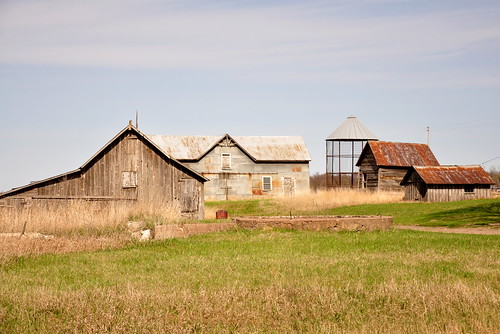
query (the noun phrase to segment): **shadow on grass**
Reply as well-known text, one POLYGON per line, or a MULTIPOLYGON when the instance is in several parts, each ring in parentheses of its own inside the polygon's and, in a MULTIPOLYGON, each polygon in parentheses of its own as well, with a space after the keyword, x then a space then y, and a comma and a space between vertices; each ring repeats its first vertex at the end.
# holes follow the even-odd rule
POLYGON ((473 226, 484 226, 496 223, 500 223, 500 202, 496 202, 492 203, 486 203, 449 210, 445 210, 431 213, 424 215, 421 220, 427 222, 419 224, 423 226, 443 226, 445 225, 450 227, 473 226))

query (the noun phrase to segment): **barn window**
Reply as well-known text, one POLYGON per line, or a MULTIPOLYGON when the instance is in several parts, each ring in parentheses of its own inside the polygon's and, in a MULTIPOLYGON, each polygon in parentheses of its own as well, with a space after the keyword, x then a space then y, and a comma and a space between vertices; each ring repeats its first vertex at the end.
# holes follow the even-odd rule
POLYGON ((272 189, 272 177, 270 176, 263 176, 262 179, 262 190, 265 191, 271 191, 272 189))
POLYGON ((470 185, 466 185, 465 187, 464 185, 464 192, 467 193, 474 193, 474 186, 470 185))
POLYGON ((222 153, 221 156, 221 161, 222 169, 231 169, 231 154, 229 153, 222 153))
POLYGON ((139 185, 138 184, 137 172, 133 171, 125 171, 123 172, 122 173, 122 187, 125 188, 135 188, 139 185))

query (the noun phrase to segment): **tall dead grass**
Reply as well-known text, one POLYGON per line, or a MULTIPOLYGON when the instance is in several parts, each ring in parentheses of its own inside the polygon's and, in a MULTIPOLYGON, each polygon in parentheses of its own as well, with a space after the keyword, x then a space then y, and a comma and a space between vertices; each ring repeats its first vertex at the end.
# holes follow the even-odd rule
POLYGON ((404 194, 401 192, 375 191, 371 191, 347 188, 336 188, 334 189, 313 191, 309 193, 298 194, 294 196, 282 196, 275 198, 278 204, 291 210, 298 211, 308 211, 321 210, 344 206, 367 204, 375 204, 399 202, 403 200, 404 194))
POLYGON ((35 232, 46 234, 64 235, 71 234, 103 234, 113 231, 124 230, 129 220, 143 220, 147 223, 175 221, 180 219, 179 203, 164 203, 152 202, 148 203, 126 202, 101 202, 79 201, 71 201, 64 204, 45 204, 37 203, 21 208, 0 207, 0 232, 8 233, 35 232))
POLYGON ((179 333, 209 332, 228 333, 238 332, 315 333, 497 333, 499 322, 495 312, 497 294, 485 285, 469 286, 459 283, 442 286, 418 282, 396 285, 390 282, 372 288, 361 285, 345 286, 335 288, 311 284, 304 286, 284 286, 276 285, 251 289, 247 287, 229 287, 218 290, 201 288, 197 291, 170 289, 158 293, 132 286, 127 287, 121 291, 100 287, 84 290, 78 289, 58 292, 45 288, 34 289, 28 293, 6 291, 4 306, 0 306, 0 317, 3 321, 0 327, 12 333, 38 332, 43 333, 65 333, 70 332, 93 333, 101 332, 112 333, 160 332, 179 333))

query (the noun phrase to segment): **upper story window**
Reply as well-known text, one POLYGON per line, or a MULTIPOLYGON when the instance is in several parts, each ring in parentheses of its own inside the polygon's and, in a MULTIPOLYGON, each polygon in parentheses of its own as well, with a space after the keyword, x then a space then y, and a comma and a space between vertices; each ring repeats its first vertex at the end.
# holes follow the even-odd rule
POLYGON ((262 190, 265 191, 271 191, 272 189, 272 177, 270 176, 263 176, 262 179, 262 190))
POLYGON ((222 153, 221 156, 221 165, 222 169, 231 169, 231 154, 229 153, 222 153))

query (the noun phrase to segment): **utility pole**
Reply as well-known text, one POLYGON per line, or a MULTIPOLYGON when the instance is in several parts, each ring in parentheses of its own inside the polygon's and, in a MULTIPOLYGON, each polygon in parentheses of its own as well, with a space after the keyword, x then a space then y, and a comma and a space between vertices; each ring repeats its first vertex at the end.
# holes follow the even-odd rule
POLYGON ((136 111, 136 127, 138 130, 138 121, 139 115, 137 109, 136 111))
POLYGON ((426 129, 427 133, 427 145, 430 146, 430 128, 428 125, 426 129))

